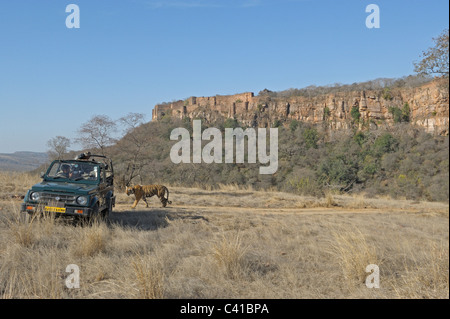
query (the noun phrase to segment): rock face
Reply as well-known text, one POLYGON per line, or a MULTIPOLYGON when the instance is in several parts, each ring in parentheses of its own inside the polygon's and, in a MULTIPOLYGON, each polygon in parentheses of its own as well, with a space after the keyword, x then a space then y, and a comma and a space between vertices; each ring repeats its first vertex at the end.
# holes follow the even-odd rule
POLYGON ((359 123, 360 127, 366 127, 373 129, 394 125, 394 118, 390 108, 397 107, 401 109, 407 104, 410 111, 409 115, 410 123, 424 128, 427 132, 440 135, 449 135, 449 93, 442 80, 435 80, 419 87, 411 88, 398 88, 387 91, 379 90, 369 90, 357 92, 340 92, 309 97, 304 96, 282 97, 271 97, 263 92, 256 97, 252 92, 224 96, 218 95, 210 97, 191 97, 185 100, 155 106, 152 113, 152 120, 156 121, 165 116, 177 117, 182 118, 187 117, 192 119, 199 118, 211 123, 220 118, 234 118, 244 125, 251 127, 268 127, 281 124, 288 123, 293 119, 314 124, 327 123, 331 129, 346 129, 352 126, 353 119, 351 113, 353 109, 359 111, 360 116, 359 123))

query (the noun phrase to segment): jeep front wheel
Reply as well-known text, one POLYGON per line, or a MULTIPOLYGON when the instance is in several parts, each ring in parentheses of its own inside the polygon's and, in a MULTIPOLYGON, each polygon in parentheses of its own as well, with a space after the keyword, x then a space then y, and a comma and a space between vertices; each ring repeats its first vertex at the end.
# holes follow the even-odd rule
POLYGON ((103 221, 107 221, 111 212, 112 212, 112 203, 111 199, 108 199, 108 203, 106 208, 101 212, 100 211, 100 216, 103 221))

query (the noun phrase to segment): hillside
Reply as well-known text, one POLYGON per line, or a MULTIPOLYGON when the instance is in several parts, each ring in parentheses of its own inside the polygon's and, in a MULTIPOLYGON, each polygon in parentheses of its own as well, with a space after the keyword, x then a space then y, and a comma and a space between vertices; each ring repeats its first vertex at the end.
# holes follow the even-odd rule
MULTIPOLYGON (((131 179, 131 183, 150 184, 164 184, 213 188, 220 184, 232 184, 250 187, 258 190, 271 189, 305 195, 322 196, 328 193, 363 193, 370 197, 387 196, 398 198, 435 201, 448 201, 449 195, 449 137, 430 134, 423 130, 405 123, 394 124, 389 130, 382 129, 371 131, 363 131, 352 128, 346 130, 332 131, 320 125, 314 125, 302 122, 291 121, 287 127, 282 126, 278 128, 278 170, 272 175, 259 174, 260 163, 184 163, 176 164, 171 161, 170 154, 171 148, 176 142, 170 140, 169 136, 173 129, 183 127, 192 133, 192 122, 188 119, 176 119, 166 118, 160 121, 145 123, 125 136, 106 151, 112 156, 117 174, 116 184, 121 188, 131 179)), ((229 123, 218 121, 209 125, 202 123, 202 131, 212 125, 222 131, 229 123)), ((240 122, 232 124, 239 126, 240 122)), ((209 141, 203 141, 204 146, 209 141)))
POLYGON ((37 168, 48 160, 48 157, 46 153, 39 152, 35 152, 21 151, 22 152, 8 153, 0 153, 0 171, 30 171, 37 168))
POLYGON ((219 184, 243 185, 257 189, 273 189, 305 195, 322 196, 328 193, 363 193, 370 197, 385 196, 400 198, 436 201, 449 201, 449 166, 448 162, 449 144, 448 130, 449 124, 449 96, 447 79, 422 80, 415 75, 400 79, 383 79, 349 85, 337 85, 322 87, 311 87, 275 92, 264 90, 255 96, 252 92, 226 96, 194 97, 174 102, 158 104, 153 110, 151 122, 143 124, 131 131, 107 151, 115 159, 115 166, 120 177, 117 181, 122 187, 131 178, 131 183, 166 183, 182 186, 214 187, 219 184), (243 163, 171 163, 170 151, 175 142, 169 139, 172 130, 182 127, 192 134, 194 119, 200 119, 202 131, 210 127, 218 128, 223 134, 225 128, 278 127, 278 170, 272 175, 258 175, 259 164, 243 163))

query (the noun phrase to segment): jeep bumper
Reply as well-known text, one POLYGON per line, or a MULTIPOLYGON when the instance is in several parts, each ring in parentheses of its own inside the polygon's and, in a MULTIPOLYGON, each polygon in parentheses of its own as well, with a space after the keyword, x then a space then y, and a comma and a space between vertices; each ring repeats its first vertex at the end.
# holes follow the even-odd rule
POLYGON ((54 214, 60 216, 91 216, 93 212, 93 209, 88 207, 77 207, 73 206, 73 207, 69 206, 58 208, 60 207, 48 207, 36 204, 22 203, 20 213, 27 213, 31 214, 33 213, 40 212, 48 214, 54 214))

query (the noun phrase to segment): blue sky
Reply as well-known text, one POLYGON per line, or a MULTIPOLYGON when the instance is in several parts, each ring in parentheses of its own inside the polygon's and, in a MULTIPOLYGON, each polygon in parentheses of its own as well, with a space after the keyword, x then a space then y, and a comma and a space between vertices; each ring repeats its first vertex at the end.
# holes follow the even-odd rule
POLYGON ((276 90, 326 84, 359 82, 382 77, 398 77, 413 74, 413 61, 418 60, 421 52, 432 45, 432 38, 438 36, 449 25, 447 0, 369 0, 165 0, 133 0, 125 1, 103 0, 17 0, 0 1, 0 153, 10 153, 16 151, 47 151, 47 140, 59 135, 74 139, 78 127, 95 115, 108 114, 113 120, 132 112, 145 113, 149 122, 154 104, 196 96, 220 95, 252 91, 256 94, 265 88, 276 90), (365 7, 373 2, 380 7, 380 29, 368 29, 365 24, 366 16, 365 7), (66 6, 73 3, 80 7, 80 29, 66 28, 66 6))

